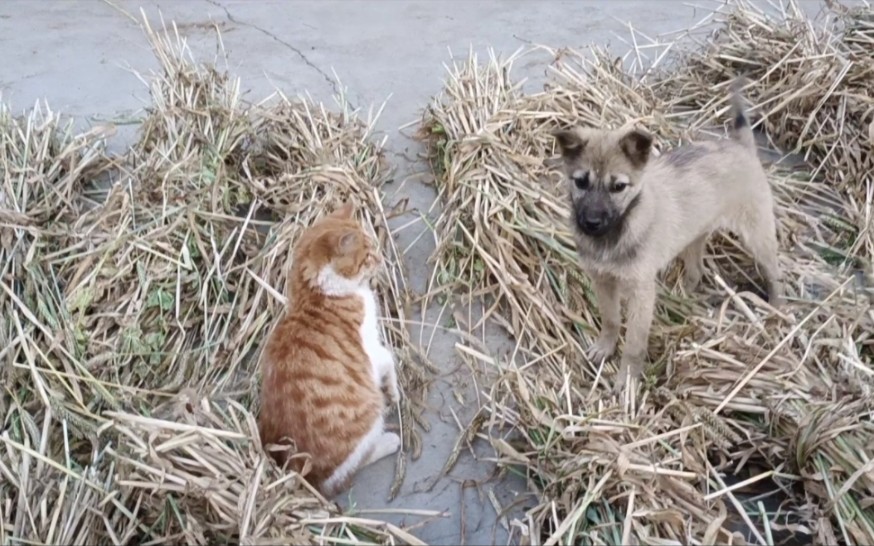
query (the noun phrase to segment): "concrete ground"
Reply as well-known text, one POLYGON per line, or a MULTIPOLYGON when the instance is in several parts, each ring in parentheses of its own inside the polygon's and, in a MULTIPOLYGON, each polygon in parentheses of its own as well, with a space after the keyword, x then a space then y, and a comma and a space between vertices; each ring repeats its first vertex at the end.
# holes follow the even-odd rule
MULTIPOLYGON (((130 118, 149 100, 146 88, 127 68, 143 73, 158 66, 138 25, 140 5, 157 27, 159 9, 167 21, 176 21, 200 60, 212 59, 216 47, 212 22, 219 23, 232 72, 241 77, 248 100, 257 101, 278 89, 289 95, 307 92, 330 105, 336 89, 333 73, 340 78, 354 107, 368 107, 391 97, 377 127, 386 133, 397 177, 386 198, 390 205, 407 198, 412 211, 394 222, 400 226, 423 214, 433 220, 439 211, 431 209, 436 193, 427 183, 427 164, 415 159, 422 147, 397 131, 400 126, 418 119, 431 97, 440 91, 449 47, 456 55, 465 56, 468 46, 484 53, 489 45, 507 55, 528 42, 554 46, 583 47, 591 43, 612 45, 617 55, 626 52, 627 23, 649 36, 685 29, 703 17, 716 2, 699 0, 693 4, 674 0, 551 1, 431 0, 328 1, 254 0, 3 0, 0 4, 0 41, 4 66, 0 76, 3 98, 18 112, 45 98, 54 109, 75 117, 79 124, 130 118)), ((519 501, 509 518, 516 517, 526 507, 525 482, 508 479, 487 481, 494 473, 487 446, 478 446, 479 458, 465 454, 451 473, 429 492, 422 488, 440 471, 459 433, 457 422, 467 425, 477 407, 468 368, 458 366, 453 334, 437 330, 430 358, 447 373, 436 382, 430 397, 432 431, 425 435, 422 458, 408 463, 407 478, 397 499, 386 503, 395 463, 388 458, 362 472, 350 493, 338 501, 367 512, 363 515, 413 525, 420 519, 385 512, 415 509, 438 511, 445 515, 414 529, 412 533, 432 544, 503 544, 509 539, 486 495, 491 488, 503 507, 519 501), (463 403, 452 392, 460 391, 463 403)), ((406 258, 412 289, 423 291, 431 271, 426 261, 435 243, 427 234, 409 249, 406 258)), ((399 246, 406 249, 427 227, 419 222, 397 234, 399 246)), ((519 75, 537 75, 530 60, 519 65, 519 75)), ((427 310, 425 322, 437 322, 436 310, 427 310)), ((806 1, 805 10, 817 11, 820 1, 806 1)), ((135 125, 120 134, 130 139, 135 125)), ((495 338, 493 350, 507 341, 495 338)))

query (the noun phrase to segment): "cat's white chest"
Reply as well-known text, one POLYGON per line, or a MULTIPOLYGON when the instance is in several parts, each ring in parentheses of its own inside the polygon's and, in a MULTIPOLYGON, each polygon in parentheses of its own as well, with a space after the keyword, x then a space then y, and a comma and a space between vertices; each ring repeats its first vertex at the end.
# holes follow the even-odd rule
POLYGON ((379 376, 378 372, 380 359, 384 358, 385 349, 383 345, 379 329, 378 320, 378 312, 375 295, 369 288, 364 287, 357 290, 358 295, 362 298, 364 305, 364 319, 361 325, 360 330, 363 348, 369 359, 374 372, 374 379, 379 385, 379 376))

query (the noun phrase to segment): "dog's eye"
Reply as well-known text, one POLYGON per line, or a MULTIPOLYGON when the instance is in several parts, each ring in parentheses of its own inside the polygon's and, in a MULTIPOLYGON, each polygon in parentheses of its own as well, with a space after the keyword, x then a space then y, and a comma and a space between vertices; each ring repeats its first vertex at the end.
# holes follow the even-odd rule
POLYGON ((616 182, 611 186, 610 191, 613 193, 618 193, 623 191, 627 188, 629 184, 624 182, 616 182))
POLYGON ((581 190, 586 190, 589 186, 589 175, 590 174, 586 173, 581 176, 573 178, 576 187, 581 190))

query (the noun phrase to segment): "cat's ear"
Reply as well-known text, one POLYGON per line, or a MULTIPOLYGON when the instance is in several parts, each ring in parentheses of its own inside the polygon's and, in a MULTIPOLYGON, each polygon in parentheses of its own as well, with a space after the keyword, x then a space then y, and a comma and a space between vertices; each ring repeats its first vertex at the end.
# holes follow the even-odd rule
POLYGON ((353 216, 354 210, 352 202, 347 202, 329 214, 332 216, 341 219, 351 219, 353 216))
POLYGON ((345 255, 351 253, 357 247, 358 241, 358 232, 354 230, 347 231, 340 237, 338 245, 338 250, 341 255, 345 255))

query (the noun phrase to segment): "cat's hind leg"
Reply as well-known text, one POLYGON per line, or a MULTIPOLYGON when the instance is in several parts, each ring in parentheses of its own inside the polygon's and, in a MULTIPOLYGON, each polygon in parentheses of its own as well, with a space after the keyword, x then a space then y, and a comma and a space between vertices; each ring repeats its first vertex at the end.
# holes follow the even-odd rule
POLYGON ((401 444, 401 440, 398 434, 391 432, 384 432, 376 442, 367 459, 362 466, 366 466, 395 453, 400 449, 401 444))
POLYGON ((384 420, 381 415, 374 423, 365 436, 361 438, 354 449, 340 466, 323 482, 322 489, 327 498, 333 496, 346 487, 356 473, 362 468, 378 460, 397 452, 401 443, 400 438, 397 434, 384 431, 384 420))

